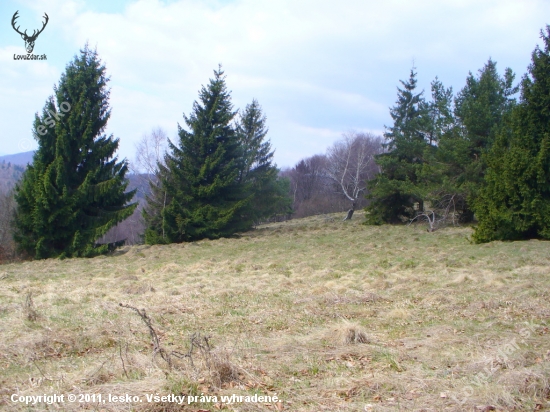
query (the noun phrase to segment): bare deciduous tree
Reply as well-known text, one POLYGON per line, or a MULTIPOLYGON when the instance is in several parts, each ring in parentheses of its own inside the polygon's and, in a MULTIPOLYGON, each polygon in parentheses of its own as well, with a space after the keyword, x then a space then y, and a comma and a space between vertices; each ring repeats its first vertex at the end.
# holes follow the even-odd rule
MULTIPOLYGON (((166 172, 166 155, 169 142, 165 131, 160 128, 152 130, 150 135, 143 136, 141 141, 136 146, 136 164, 145 172, 147 181, 147 192, 144 196, 143 212, 140 216, 142 220, 144 228, 154 223, 159 224, 159 219, 163 222, 162 212, 168 203, 167 192, 160 186, 160 175, 162 171, 166 172), (142 218, 145 214, 145 219, 142 218)), ((164 230, 164 224, 162 224, 162 238, 164 239, 165 235, 164 230)))
POLYGON ((364 197, 366 189, 366 182, 374 177, 379 172, 379 168, 375 161, 375 155, 383 153, 382 138, 368 133, 351 132, 344 135, 342 139, 329 148, 326 155, 316 155, 303 159, 292 168, 285 170, 280 174, 290 180, 291 195, 293 199, 294 217, 301 217, 323 213, 332 213, 344 210, 351 200, 352 206, 345 219, 350 219, 356 207, 360 207, 366 203, 364 197))
POLYGON ((167 134, 163 129, 157 127, 148 134, 144 134, 141 139, 136 145, 136 154, 134 162, 131 163, 131 173, 129 177, 130 182, 129 187, 130 190, 137 189, 136 196, 139 204, 131 216, 111 229, 102 238, 98 239, 98 243, 113 243, 125 239, 127 244, 136 244, 141 242, 145 227, 142 215, 142 210, 145 206, 145 198, 151 193, 150 186, 156 184, 157 178, 158 164, 164 164, 164 155, 166 151, 168 141, 167 134))
POLYGON ((335 193, 332 183, 326 174, 327 158, 325 155, 316 155, 300 160, 293 168, 282 171, 280 175, 289 179, 290 183, 290 195, 293 199, 293 217, 297 218, 319 214, 341 211, 343 207, 342 197, 335 193))
POLYGON ((164 159, 168 143, 167 133, 162 128, 158 127, 153 129, 150 134, 143 135, 140 141, 136 145, 136 157, 134 163, 134 168, 133 172, 137 174, 145 174, 149 179, 153 179, 158 170, 158 164, 164 164, 164 159))
POLYGON ((337 186, 339 191, 353 204, 344 220, 351 219, 359 198, 364 196, 367 186, 367 181, 372 179, 375 174, 379 173, 379 168, 375 161, 375 155, 382 153, 383 149, 382 144, 382 138, 369 133, 350 132, 343 135, 343 139, 337 142, 327 150, 327 163, 326 174, 337 186))
POLYGON ((290 171, 291 179, 291 189, 293 193, 293 197, 295 202, 305 201, 310 199, 318 193, 323 192, 325 184, 327 158, 323 155, 315 155, 302 160, 290 171))

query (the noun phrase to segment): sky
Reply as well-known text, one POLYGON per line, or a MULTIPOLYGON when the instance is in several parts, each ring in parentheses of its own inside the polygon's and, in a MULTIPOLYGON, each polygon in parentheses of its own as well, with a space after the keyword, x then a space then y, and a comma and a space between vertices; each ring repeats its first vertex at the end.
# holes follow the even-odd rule
POLYGON ((526 73, 534 48, 541 43, 540 32, 550 21, 550 0, 386 0, 160 0, 1 0, 0 8, 0 154, 10 154, 36 149, 37 143, 32 134, 33 114, 40 112, 68 64, 86 43, 95 48, 106 66, 109 77, 111 114, 106 133, 120 139, 118 157, 134 160, 137 141, 157 127, 164 129, 173 143, 177 141, 178 124, 185 128, 183 114, 189 115, 202 86, 207 84, 218 64, 222 65, 235 109, 243 109, 256 98, 267 118, 268 137, 275 151, 275 161, 279 167, 291 167, 302 158, 322 153, 345 133, 352 131, 382 134, 391 123, 389 108, 395 104, 400 79, 406 80, 413 66, 417 72, 419 90, 430 96, 430 84, 437 76, 443 84, 457 92, 463 87, 469 72, 477 73, 491 57, 502 74, 508 66, 515 72, 517 82, 526 73), (44 12, 49 16, 48 24, 36 41, 33 54, 46 54, 46 61, 14 60, 14 54, 26 54, 23 41, 11 26, 11 18, 19 10, 18 25, 29 33, 42 27, 44 12))

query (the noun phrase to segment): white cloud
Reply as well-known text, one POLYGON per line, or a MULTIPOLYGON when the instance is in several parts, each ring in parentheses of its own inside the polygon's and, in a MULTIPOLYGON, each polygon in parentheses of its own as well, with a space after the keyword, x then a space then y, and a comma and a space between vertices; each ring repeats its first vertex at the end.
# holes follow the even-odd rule
MULTIPOLYGON (((420 87, 426 89, 437 74, 447 87, 461 88, 469 71, 476 72, 491 55, 498 63, 500 71, 509 65, 521 76, 529 63, 530 54, 539 39, 538 34, 550 12, 550 3, 542 0, 440 1, 433 0, 376 2, 363 0, 329 1, 307 0, 239 0, 227 2, 188 0, 165 2, 158 0, 129 1, 120 13, 95 12, 82 0, 26 0, 21 3, 40 14, 46 9, 50 17, 50 46, 62 47, 64 55, 73 55, 87 41, 97 48, 111 78, 113 113, 108 130, 121 138, 121 156, 133 157, 133 143, 157 124, 174 134, 183 112, 188 114, 201 86, 206 85, 218 63, 222 62, 236 107, 243 107, 254 98, 258 99, 268 117, 269 132, 280 165, 291 165, 300 158, 322 151, 348 129, 380 130, 391 121, 387 108, 394 104, 399 79, 405 79, 414 60, 417 67, 420 87), (54 34, 66 43, 53 45, 54 34)), ((0 69, 2 95, 14 99, 17 108, 11 109, 3 102, 1 117, 27 119, 24 127, 10 125, 12 134, 28 133, 31 121, 28 116, 41 108, 65 66, 35 65, 21 69, 7 59, 0 69), (24 98, 26 92, 38 98, 24 98)), ((0 52, 12 52, 4 46, 0 52)))

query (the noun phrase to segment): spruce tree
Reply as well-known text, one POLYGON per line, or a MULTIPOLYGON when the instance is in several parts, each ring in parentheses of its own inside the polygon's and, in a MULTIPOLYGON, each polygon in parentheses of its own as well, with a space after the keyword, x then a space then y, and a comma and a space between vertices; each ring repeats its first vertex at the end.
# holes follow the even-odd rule
POLYGON ((457 128, 456 119, 453 114, 453 93, 452 88, 445 88, 441 81, 436 78, 431 84, 432 100, 427 103, 428 111, 428 144, 425 149, 420 181, 422 182, 423 195, 426 204, 424 212, 435 212, 438 219, 446 217, 449 211, 458 212, 462 217, 465 199, 461 192, 460 185, 457 181, 456 176, 457 171, 455 162, 458 160, 454 154, 461 146, 457 145, 457 128))
POLYGON ((265 170, 274 168, 271 163, 274 153, 271 149, 271 145, 269 141, 264 141, 268 131, 266 124, 266 117, 262 113, 261 107, 257 101, 253 99, 252 103, 246 106, 244 112, 239 114, 239 120, 237 121, 236 128, 237 135, 242 152, 240 164, 239 177, 239 182, 243 183, 250 177, 265 170))
POLYGON ((124 176, 128 169, 126 160, 118 162, 114 154, 118 147, 119 140, 104 134, 107 122, 110 116, 106 71, 97 54, 86 45, 68 66, 54 90, 55 96, 47 100, 41 115, 36 114, 33 129, 34 136, 38 141, 39 149, 34 153, 33 164, 28 167, 16 189, 16 232, 14 237, 20 248, 36 258, 91 256, 108 251, 108 245, 95 245, 96 241, 112 227, 131 215, 137 204, 128 204, 135 192, 124 193, 128 183, 124 176))
POLYGON ((506 68, 503 78, 499 75, 496 63, 490 58, 483 68, 479 70, 477 78, 470 72, 466 80, 466 85, 458 94, 455 104, 455 114, 464 130, 464 136, 469 141, 470 151, 470 156, 475 159, 480 159, 483 151, 492 145, 494 134, 505 114, 509 112, 516 102, 513 96, 519 90, 513 83, 515 76, 510 68, 506 68))
POLYGON ((459 183, 463 186, 463 190, 471 203, 483 181, 486 167, 484 155, 492 146, 495 134, 500 126, 503 119, 512 109, 516 102, 514 96, 518 92, 518 87, 513 85, 515 76, 510 68, 505 69, 505 74, 501 77, 498 72, 496 62, 490 59, 480 71, 477 77, 470 73, 466 81, 466 86, 459 92, 455 101, 455 114, 460 130, 454 135, 465 140, 465 144, 457 143, 456 148, 465 152, 455 154, 463 159, 458 177, 459 183))
POLYGON ((437 146, 445 136, 452 130, 455 125, 455 119, 453 115, 452 105, 453 103, 453 93, 452 88, 445 88, 442 82, 437 78, 431 83, 432 99, 427 105, 427 114, 428 118, 427 127, 428 131, 427 138, 429 146, 437 146))
POLYGON ((263 114, 259 103, 254 99, 251 104, 247 105, 243 113, 239 114, 239 119, 236 125, 236 129, 242 154, 240 161, 239 174, 239 183, 244 186, 245 190, 251 192, 253 196, 249 204, 247 215, 251 217, 255 224, 275 214, 285 214, 290 213, 291 200, 284 184, 278 181, 279 169, 272 163, 274 152, 269 141, 264 141, 268 131, 266 124, 266 118, 263 114))
POLYGON ((546 34, 541 30, 544 48, 536 47, 532 54, 532 62, 522 80, 520 102, 505 119, 496 136, 494 144, 486 156, 487 170, 485 177, 485 184, 473 204, 479 223, 472 238, 477 242, 485 242, 495 240, 514 240, 532 238, 550 239, 550 113, 549 109, 550 105, 550 26, 546 26, 546 34))
POLYGON ((425 160, 422 170, 422 178, 426 191, 426 200, 430 205, 430 210, 437 210, 446 215, 450 210, 460 222, 471 222, 474 216, 471 204, 482 182, 485 170, 484 155, 492 145, 495 133, 505 115, 512 109, 515 102, 513 96, 517 89, 513 86, 514 74, 510 69, 506 69, 504 76, 499 76, 495 62, 490 59, 475 77, 471 72, 466 80, 466 86, 460 91, 455 99, 453 108, 452 90, 444 88, 437 79, 432 84, 432 102, 428 103, 430 116, 430 141, 435 141, 438 147, 432 147, 425 154, 425 160))
POLYGON ((238 136, 232 124, 235 115, 221 65, 207 87, 203 86, 199 94, 199 101, 195 101, 191 115, 183 117, 189 130, 179 127, 179 145, 169 144, 170 152, 166 158, 166 169, 161 173, 160 190, 165 192, 169 201, 162 209, 160 218, 156 227, 149 227, 146 236, 146 241, 152 244, 161 240, 169 243, 223 237, 248 229, 252 226, 252 217, 245 214, 251 196, 245 185, 239 184, 239 176, 242 154, 238 136))
POLYGON ((387 152, 377 156, 377 162, 382 172, 368 183, 370 204, 366 207, 368 224, 397 223, 414 216, 414 204, 418 203, 422 209, 422 191, 419 185, 424 153, 427 145, 426 138, 429 131, 429 123, 428 108, 423 97, 423 92, 416 93, 417 80, 415 71, 411 70, 408 81, 401 81, 403 88, 398 88, 398 97, 396 105, 389 111, 394 122, 393 126, 388 128, 384 136, 387 141, 383 146, 387 152))

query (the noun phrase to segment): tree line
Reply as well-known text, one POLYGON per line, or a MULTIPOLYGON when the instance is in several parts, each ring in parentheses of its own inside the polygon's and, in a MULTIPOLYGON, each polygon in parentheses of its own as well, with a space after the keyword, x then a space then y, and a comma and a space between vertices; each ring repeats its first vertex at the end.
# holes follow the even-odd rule
MULTIPOLYGON (((139 209, 144 223, 143 240, 147 243, 173 243, 231 236, 268 220, 347 210, 349 219, 356 209, 365 208, 366 224, 407 223, 425 219, 431 231, 446 223, 475 222, 473 240, 479 242, 550 237, 550 156, 550 26, 540 33, 545 46, 534 49, 528 71, 517 85, 511 68, 499 75, 496 62, 490 59, 476 74, 469 73, 465 85, 456 95, 436 78, 432 83, 429 99, 418 89, 415 68, 398 88, 397 101, 390 111, 393 125, 387 126, 383 138, 364 132, 347 132, 324 153, 300 160, 294 167, 280 170, 273 161, 274 151, 267 137, 266 117, 255 99, 242 110, 234 109, 221 65, 199 95, 173 143, 166 139, 167 151, 160 150, 161 134, 140 142, 141 163, 145 166, 148 188, 139 209)), ((34 258, 92 256, 106 252, 123 243, 124 239, 105 242, 107 233, 137 212, 138 204, 135 200, 136 190, 127 191, 129 163, 116 157, 119 140, 104 133, 110 114, 107 70, 95 51, 85 46, 69 65, 32 125, 39 147, 17 186, 9 208, 15 212, 8 226, 19 249, 34 258)))
POLYGON ((328 148, 325 154, 318 154, 301 160, 293 167, 282 170, 281 175, 289 180, 292 203, 293 217, 303 217, 313 215, 360 209, 367 205, 367 200, 365 196, 368 192, 367 187, 368 181, 373 179, 380 170, 375 157, 383 152, 382 138, 371 133, 350 131, 328 148))
POLYGON ((368 183, 370 203, 367 207, 367 223, 374 224, 407 222, 420 218, 428 221, 433 231, 440 222, 450 219, 463 222, 477 221, 473 236, 475 243, 496 240, 515 240, 535 237, 548 239, 550 234, 550 157, 548 152, 550 139, 550 25, 541 34, 543 47, 536 47, 532 54, 532 61, 518 86, 514 84, 515 75, 509 67, 499 76, 495 62, 490 59, 476 75, 470 73, 462 90, 454 96, 451 88, 447 88, 436 78, 431 84, 431 99, 427 100, 417 89, 416 73, 412 69, 408 81, 402 81, 396 104, 391 110, 393 125, 386 130, 384 148, 386 152, 376 157, 381 172, 368 183))
MULTIPOLYGON (((86 45, 68 66, 40 114, 36 114, 32 132, 40 146, 16 187, 14 197, 16 205, 13 223, 13 237, 21 251, 37 259, 53 257, 88 257, 107 252, 124 243, 125 238, 109 242, 103 241, 110 230, 133 215, 139 204, 134 200, 137 189, 127 191, 129 164, 126 159, 119 161, 115 154, 120 140, 104 133, 110 114, 108 81, 105 67, 96 52, 86 45)), ((274 152, 269 141, 265 139, 267 132, 266 119, 258 102, 254 100, 242 111, 234 110, 221 65, 207 86, 203 86, 189 116, 184 115, 185 127, 178 126, 178 142, 168 142, 168 149, 150 170, 149 188, 145 206, 140 209, 145 223, 144 241, 151 244, 190 241, 206 238, 214 239, 250 229, 257 223, 278 213, 290 214, 288 181, 279 177, 279 170, 273 162, 274 152)))

